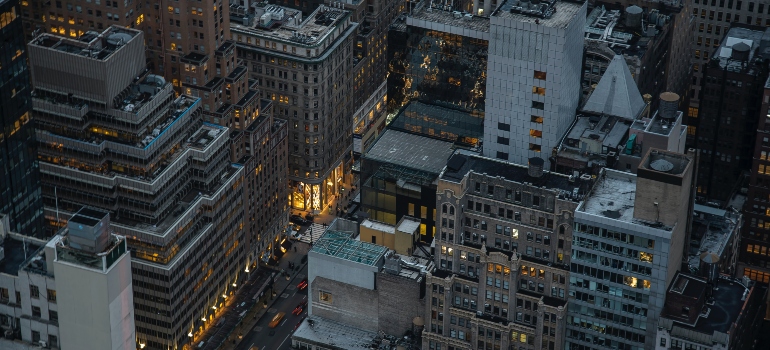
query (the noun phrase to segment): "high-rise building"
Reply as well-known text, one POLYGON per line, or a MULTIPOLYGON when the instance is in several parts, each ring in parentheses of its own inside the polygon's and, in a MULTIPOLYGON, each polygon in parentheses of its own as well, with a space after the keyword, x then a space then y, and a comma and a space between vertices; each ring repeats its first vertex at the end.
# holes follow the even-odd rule
MULTIPOLYGON (((701 0, 685 1, 690 4, 691 10, 686 12, 692 14, 692 21, 694 25, 689 53, 692 64, 692 75, 689 96, 688 124, 696 129, 701 107, 712 111, 716 108, 712 105, 701 106, 702 101, 711 102, 713 96, 704 95, 712 88, 707 80, 705 70, 710 63, 712 57, 720 56, 720 52, 731 26, 738 24, 761 26, 770 25, 770 4, 764 1, 721 0, 715 1, 701 0)), ((696 145, 696 130, 692 130, 687 145, 696 145)))
POLYGON ((289 200, 291 208, 298 210, 320 211, 325 209, 342 188, 352 143, 352 85, 353 49, 357 23, 353 22, 349 11, 336 7, 320 6, 306 18, 297 10, 259 2, 242 24, 233 23, 230 28, 238 49, 238 55, 251 69, 251 76, 256 79, 264 97, 273 101, 275 116, 288 119, 288 170, 289 200))
POLYGON ((759 115, 763 90, 768 74, 768 67, 764 60, 770 58, 770 53, 767 49, 767 42, 770 38, 770 30, 764 28, 734 24, 713 54, 707 65, 701 65, 701 71, 703 80, 699 113, 698 118, 690 119, 697 126, 694 145, 699 151, 697 178, 697 195, 709 201, 714 201, 725 205, 740 188, 744 172, 750 169, 755 146, 758 121, 763 118, 759 115))
POLYGON ((49 33, 74 38, 80 37, 89 31, 101 31, 112 25, 140 29, 148 14, 148 4, 135 0, 114 1, 110 0, 74 1, 33 1, 25 0, 21 2, 21 13, 24 20, 24 31, 27 41, 42 33, 49 33))
POLYGON ((0 231, 0 327, 5 339, 0 340, 0 348, 18 348, 10 342, 17 339, 37 347, 67 350, 86 349, 136 349, 130 255, 125 238, 114 234, 110 226, 109 213, 85 207, 72 216, 66 227, 50 240, 45 241, 6 231, 0 231))
POLYGON ((0 35, 3 39, 0 48, 0 217, 7 216, 10 227, 13 231, 32 236, 41 237, 45 236, 42 217, 42 203, 39 185, 39 172, 34 149, 34 127, 30 120, 29 112, 32 106, 26 48, 23 36, 22 19, 19 9, 19 0, 5 0, 0 2, 0 35))
POLYGON ((575 212, 571 252, 572 256, 569 278, 571 298, 567 317, 566 348, 571 349, 590 349, 621 348, 635 350, 651 349, 655 347, 658 318, 662 311, 665 294, 676 273, 683 265, 683 256, 686 245, 690 211, 690 184, 695 165, 693 156, 653 149, 643 158, 636 175, 609 169, 602 170, 587 196, 575 212))
POLYGON ((591 180, 582 183, 565 175, 543 171, 544 160, 532 157, 527 167, 471 154, 461 149, 452 156, 438 179, 437 200, 437 223, 434 260, 437 270, 427 277, 426 311, 424 316, 425 330, 422 335, 424 350, 457 347, 476 349, 529 349, 533 348, 564 349, 566 306, 572 303, 568 290, 570 247, 572 243, 572 220, 582 194, 591 180))
POLYGON ((132 269, 137 342, 151 349, 180 348, 195 341, 225 305, 226 298, 237 286, 248 262, 245 232, 244 166, 231 162, 231 137, 229 128, 203 121, 202 100, 186 94, 175 97, 172 85, 159 75, 150 74, 145 68, 143 32, 113 25, 101 33, 88 34, 75 39, 48 34, 41 35, 28 44, 34 90, 34 116, 39 142, 39 156, 47 220, 57 226, 86 204, 110 212, 113 231, 125 237, 132 252, 132 269))
POLYGON ((758 124, 754 145, 747 197, 742 211, 744 216, 743 226, 740 232, 741 236, 741 245, 739 249, 739 262, 737 268, 737 274, 747 276, 755 281, 763 283, 770 283, 770 221, 767 216, 770 212, 770 207, 767 202, 770 198, 770 147, 770 77, 764 86, 760 110, 756 119, 758 124))
MULTIPOLYGON (((573 120, 581 97, 581 80, 586 4, 582 2, 557 1, 551 2, 506 0, 502 2, 490 16, 490 34, 487 76, 485 125, 483 154, 486 156, 525 165, 530 157, 543 157, 541 151, 548 155, 555 148, 573 120)), ((550 168, 550 161, 546 159, 546 168, 550 168)))

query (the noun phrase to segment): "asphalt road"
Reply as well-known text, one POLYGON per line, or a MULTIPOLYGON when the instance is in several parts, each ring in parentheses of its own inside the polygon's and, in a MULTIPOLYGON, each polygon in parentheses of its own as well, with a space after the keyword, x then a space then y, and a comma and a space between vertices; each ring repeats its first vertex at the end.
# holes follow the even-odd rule
POLYGON ((276 301, 250 332, 246 334, 236 350, 249 350, 252 346, 256 346, 260 350, 287 350, 291 348, 291 341, 290 337, 295 327, 308 314, 305 309, 299 316, 291 314, 296 306, 307 299, 307 288, 302 291, 298 291, 297 286, 307 275, 302 272, 292 279, 291 283, 284 293, 276 296, 276 301), (278 312, 284 312, 286 315, 277 328, 269 328, 269 323, 278 312))

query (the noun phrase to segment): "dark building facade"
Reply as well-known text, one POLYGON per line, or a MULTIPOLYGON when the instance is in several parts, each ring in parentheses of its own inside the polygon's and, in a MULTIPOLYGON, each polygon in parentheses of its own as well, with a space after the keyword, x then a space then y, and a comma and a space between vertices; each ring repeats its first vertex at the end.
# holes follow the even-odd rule
POLYGON ((30 123, 31 91, 22 23, 18 0, 0 1, 0 34, 2 41, 0 48, 0 118, 0 200, 0 217, 7 214, 11 230, 22 234, 40 237, 44 235, 42 224, 42 203, 39 184, 39 173, 34 148, 34 125, 30 123))
POLYGON ((762 27, 734 25, 727 34, 721 45, 712 55, 712 59, 703 72, 702 96, 698 117, 690 120, 696 127, 695 144, 700 153, 697 176, 697 196, 709 201, 728 202, 739 186, 742 173, 750 168, 757 126, 757 117, 760 107, 760 99, 768 70, 765 61, 770 55, 767 51, 770 32, 762 27))
POLYGON ((441 11, 431 12, 424 11, 409 18, 415 25, 406 24, 406 20, 397 20, 391 28, 388 43, 388 52, 391 56, 388 79, 388 107, 390 111, 397 110, 413 99, 438 105, 461 109, 483 118, 485 109, 487 60, 489 41, 483 38, 489 33, 489 18, 475 17, 468 19, 454 19, 450 12, 441 11), (436 30, 430 30, 419 26, 432 21, 457 21, 449 24, 467 29, 468 36, 452 34, 436 30), (443 17, 429 18, 434 15, 443 17))
POLYGON ((372 219, 389 224, 394 225, 405 215, 420 219, 420 239, 427 242, 431 241, 435 232, 436 204, 435 196, 436 190, 435 182, 452 152, 452 143, 427 137, 394 130, 386 130, 366 154, 362 157, 361 170, 361 209, 372 219))
POLYGON ((770 282, 770 204, 770 160, 767 156, 770 152, 770 81, 765 83, 760 112, 757 121, 757 128, 749 182, 747 199, 743 209, 744 220, 741 232, 741 243, 738 269, 737 272, 759 282, 766 283, 770 282))

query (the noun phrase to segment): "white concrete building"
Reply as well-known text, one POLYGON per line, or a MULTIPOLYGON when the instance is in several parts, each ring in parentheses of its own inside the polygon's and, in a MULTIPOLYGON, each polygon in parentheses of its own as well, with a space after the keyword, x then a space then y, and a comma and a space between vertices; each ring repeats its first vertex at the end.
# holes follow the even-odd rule
POLYGON ((484 134, 484 155, 525 165, 530 157, 543 157, 550 167, 548 157, 574 119, 581 93, 582 58, 584 41, 583 33, 586 17, 586 4, 581 2, 555 1, 550 2, 506 0, 490 15, 490 26, 484 134))
POLYGON ((134 312, 130 257, 124 237, 110 234, 109 213, 88 209, 83 209, 69 219, 67 228, 47 242, 28 238, 14 233, 2 233, 2 244, 0 251, 0 325, 5 339, 0 340, 0 349, 11 348, 11 340, 20 340, 24 343, 14 343, 15 348, 52 348, 66 350, 132 350, 137 348, 134 320, 134 312))

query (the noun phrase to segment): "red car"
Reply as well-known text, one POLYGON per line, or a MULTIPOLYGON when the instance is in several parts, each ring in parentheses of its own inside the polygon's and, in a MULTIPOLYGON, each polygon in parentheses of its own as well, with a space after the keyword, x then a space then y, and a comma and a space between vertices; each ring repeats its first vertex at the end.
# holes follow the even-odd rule
POLYGON ((304 317, 295 325, 294 330, 295 331, 296 331, 300 325, 301 325, 305 318, 304 317))
POLYGON ((293 311, 292 313, 295 315, 299 315, 303 312, 306 305, 307 305, 307 301, 304 301, 297 305, 297 306, 293 311))
POLYGON ((307 279, 305 279, 297 285, 298 290, 303 290, 308 287, 307 279))

